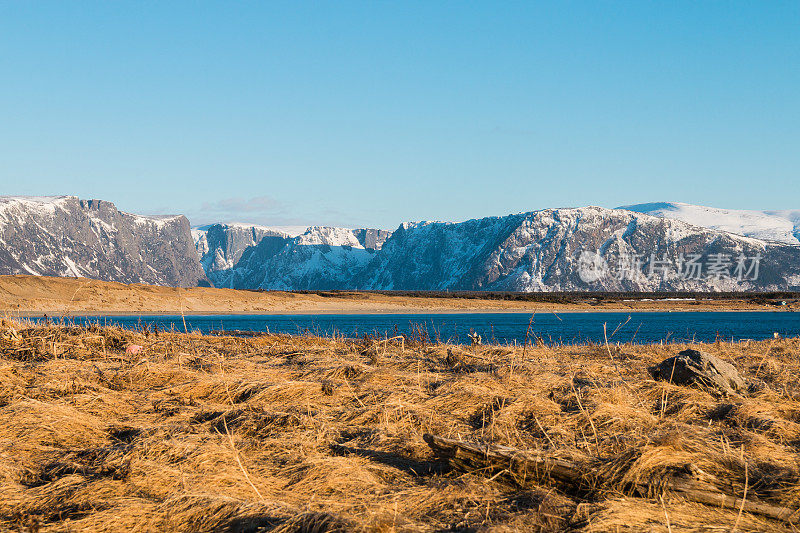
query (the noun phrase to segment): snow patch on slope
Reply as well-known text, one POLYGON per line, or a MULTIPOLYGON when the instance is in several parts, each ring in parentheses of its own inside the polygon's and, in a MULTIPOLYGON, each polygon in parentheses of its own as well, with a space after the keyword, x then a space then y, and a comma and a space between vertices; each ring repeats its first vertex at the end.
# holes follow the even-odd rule
POLYGON ((764 240, 796 245, 800 245, 800 211, 768 211, 736 210, 708 207, 676 202, 658 202, 623 206, 619 208, 635 212, 682 221, 693 225, 764 240))
POLYGON ((355 248, 364 248, 354 234, 352 230, 343 228, 314 226, 307 229, 307 231, 296 237, 295 243, 302 246, 325 245, 333 247, 338 247, 345 246, 355 248))
POLYGON ((63 261, 67 267, 65 271, 64 270, 64 275, 70 277, 83 277, 79 270, 79 268, 73 260, 67 256, 64 256, 63 261))
POLYGON ((66 201, 78 199, 73 196, 56 196, 48 197, 26 196, 0 196, 0 220, 8 222, 8 215, 32 214, 42 216, 53 215, 66 201))
POLYGON ((182 217, 182 215, 155 215, 145 216, 122 212, 123 213, 131 216, 134 223, 139 226, 154 225, 160 229, 182 217))
POLYGON ((280 233, 290 237, 295 237, 304 233, 310 228, 307 226, 268 226, 237 222, 221 222, 219 223, 209 224, 193 227, 193 231, 199 234, 204 233, 210 228, 217 225, 227 228, 232 228, 250 230, 254 229, 266 232, 280 233))

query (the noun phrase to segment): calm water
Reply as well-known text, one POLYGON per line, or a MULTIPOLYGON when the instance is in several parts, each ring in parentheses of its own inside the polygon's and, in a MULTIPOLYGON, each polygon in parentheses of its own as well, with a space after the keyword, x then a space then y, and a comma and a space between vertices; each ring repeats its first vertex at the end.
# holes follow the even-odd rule
MULTIPOLYGON (((418 333, 421 329, 430 339, 459 343, 469 343, 468 333, 472 330, 481 335, 485 342, 522 343, 536 336, 548 343, 604 342, 604 323, 610 342, 656 343, 662 341, 688 341, 711 342, 719 338, 731 340, 772 338, 775 331, 786 337, 800 336, 800 313, 792 312, 653 312, 631 313, 569 313, 557 314, 541 312, 533 315, 526 313, 346 315, 235 315, 185 316, 187 330, 206 333, 214 331, 249 331, 296 334, 310 333, 327 336, 361 337, 366 334, 385 336, 418 333)), ((131 317, 74 317, 67 321, 83 324, 91 322, 133 328, 156 324, 159 329, 184 331, 184 324, 181 316, 135 316, 131 317)))

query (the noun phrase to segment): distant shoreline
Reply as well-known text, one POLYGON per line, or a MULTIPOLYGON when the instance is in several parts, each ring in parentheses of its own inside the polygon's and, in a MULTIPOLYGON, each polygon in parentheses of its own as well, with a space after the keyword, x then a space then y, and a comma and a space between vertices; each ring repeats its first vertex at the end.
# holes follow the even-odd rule
MULTIPOLYGON (((772 313, 800 312, 796 310, 772 309, 719 309, 632 309, 628 308, 578 309, 549 310, 545 309, 523 310, 493 309, 437 309, 421 308, 401 311, 393 310, 328 310, 287 313, 288 312, 216 312, 212 311, 200 312, 184 312, 182 316, 189 317, 222 316, 303 316, 326 315, 416 315, 479 314, 553 314, 624 313, 635 314, 664 312, 675 313, 717 313, 730 312, 743 313, 747 312, 772 313)), ((120 311, 101 312, 95 312, 64 314, 53 312, 19 313, 18 318, 51 318, 55 319, 80 317, 95 318, 106 318, 139 316, 146 317, 179 317, 182 313, 168 311, 152 312, 120 311)))
POLYGON ((0 314, 10 317, 127 316, 296 315, 456 314, 461 313, 606 313, 748 311, 779 312, 800 311, 800 294, 790 293, 755 294, 693 294, 693 298, 681 297, 684 293, 539 293, 531 294, 466 292, 462 293, 407 291, 400 292, 386 291, 367 292, 341 291, 266 292, 202 287, 181 288, 107 282, 82 278, 60 278, 16 275, 0 277, 0 314))

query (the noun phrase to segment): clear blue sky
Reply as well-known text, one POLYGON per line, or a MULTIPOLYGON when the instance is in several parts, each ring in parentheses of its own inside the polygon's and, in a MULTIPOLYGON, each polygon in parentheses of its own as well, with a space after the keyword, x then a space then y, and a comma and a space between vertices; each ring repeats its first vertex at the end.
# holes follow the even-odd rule
POLYGON ((678 201, 733 208, 800 209, 800 2, 638 1, 623 2, 171 2, 0 2, 0 194, 67 194, 112 200, 123 210, 145 213, 182 212, 195 223, 234 219, 276 224, 329 224, 394 228, 403 220, 458 220, 552 207, 678 201))

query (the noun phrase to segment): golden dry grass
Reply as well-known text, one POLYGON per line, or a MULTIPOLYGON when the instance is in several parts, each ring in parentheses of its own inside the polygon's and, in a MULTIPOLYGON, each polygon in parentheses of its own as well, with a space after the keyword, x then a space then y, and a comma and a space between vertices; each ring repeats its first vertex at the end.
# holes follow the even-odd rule
MULTIPOLYGON (((0 275, 0 312, 12 316, 27 316, 47 314, 55 316, 98 315, 209 313, 213 314, 347 313, 419 313, 442 312, 538 312, 658 310, 693 311, 776 310, 774 303, 751 295, 739 299, 678 301, 645 299, 633 301, 622 298, 609 298, 599 303, 588 297, 585 301, 542 302, 470 298, 445 298, 354 292, 313 294, 275 291, 262 292, 204 287, 181 288, 111 282, 82 278, 65 278, 23 275, 0 275)), ((799 310, 800 304, 790 299, 783 310, 799 310)))
POLYGON ((41 327, 5 320, 0 328, 0 529, 40 531, 648 531, 793 531, 793 520, 781 523, 753 515, 692 503, 654 491, 650 498, 634 497, 625 487, 645 481, 655 486, 672 471, 694 465, 729 482, 731 491, 777 505, 800 508, 800 342, 796 339, 702 346, 734 364, 754 387, 743 397, 718 398, 704 391, 652 381, 645 368, 683 349, 684 345, 647 346, 501 347, 466 347, 277 336, 242 338, 169 333, 147 334, 110 328, 41 327), (538 486, 520 488, 475 472, 455 472, 436 459, 421 437, 426 433, 562 454, 579 453, 599 458, 605 483, 590 490, 570 491, 544 480, 538 486), (125 353, 131 343, 145 347, 139 354, 125 353))

